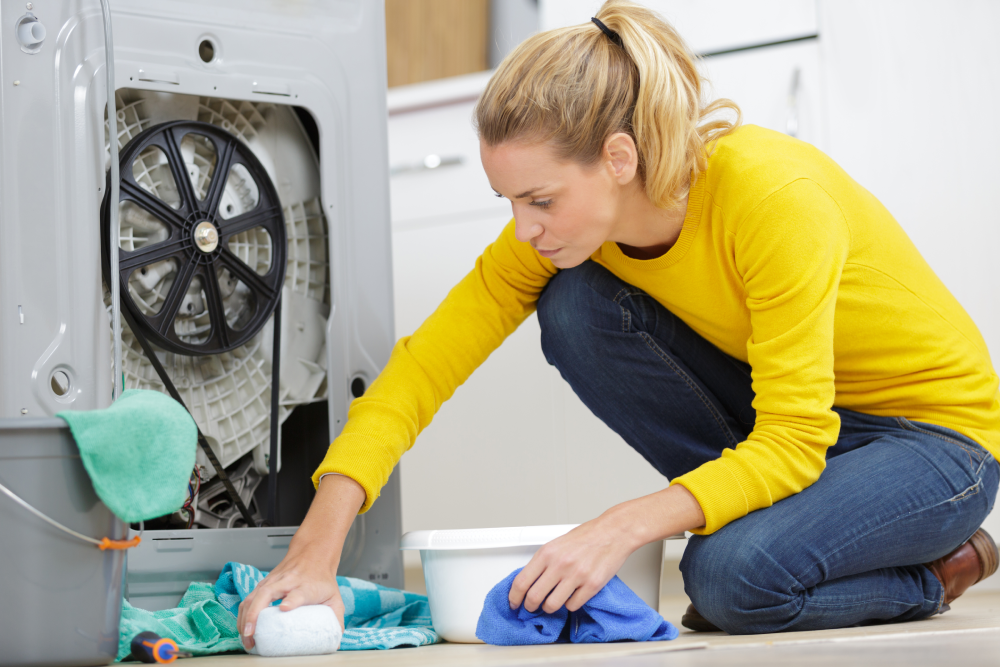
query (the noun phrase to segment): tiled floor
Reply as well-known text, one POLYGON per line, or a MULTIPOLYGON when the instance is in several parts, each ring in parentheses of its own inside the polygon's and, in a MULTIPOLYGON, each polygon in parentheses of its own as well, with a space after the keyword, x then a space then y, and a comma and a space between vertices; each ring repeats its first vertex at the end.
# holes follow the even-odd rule
MULTIPOLYGON (((556 667, 583 664, 589 667, 718 667, 770 665, 850 666, 869 667, 960 665, 964 667, 1000 665, 1000 593, 993 591, 972 591, 954 603, 950 612, 924 621, 896 625, 771 635, 743 636, 683 632, 677 641, 655 644, 566 645, 535 647, 502 647, 450 644, 382 652, 355 652, 305 658, 276 659, 234 655, 200 658, 191 667, 240 667, 259 660, 272 667, 296 665, 356 665, 366 667, 449 667, 454 666, 511 667, 540 664, 556 667)), ((661 600, 661 613, 676 624, 688 600, 673 594, 661 600)))

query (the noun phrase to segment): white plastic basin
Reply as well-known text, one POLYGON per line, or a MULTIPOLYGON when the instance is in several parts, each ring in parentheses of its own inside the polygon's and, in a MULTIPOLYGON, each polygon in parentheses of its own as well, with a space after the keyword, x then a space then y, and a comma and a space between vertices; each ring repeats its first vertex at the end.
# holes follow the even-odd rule
MULTIPOLYGON (((463 643, 483 643, 474 635, 487 593, 515 569, 525 566, 540 546, 570 531, 577 525, 555 525, 485 529, 418 531, 406 533, 402 538, 401 549, 420 551, 434 629, 447 641, 463 643)), ((633 553, 618 572, 618 576, 641 598, 654 609, 658 610, 663 548, 663 541, 658 541, 645 546, 633 553)))

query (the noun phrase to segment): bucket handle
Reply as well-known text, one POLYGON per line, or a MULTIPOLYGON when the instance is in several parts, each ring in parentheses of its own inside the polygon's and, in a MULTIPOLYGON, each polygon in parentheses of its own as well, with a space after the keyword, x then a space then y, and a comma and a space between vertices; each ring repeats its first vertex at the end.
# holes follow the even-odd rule
POLYGON ((54 527, 80 540, 93 544, 101 550, 123 550, 137 546, 141 541, 141 533, 130 540, 112 540, 107 537, 98 540, 75 531, 61 524, 35 508, 1 483, 0 490, 22 507, 54 527))

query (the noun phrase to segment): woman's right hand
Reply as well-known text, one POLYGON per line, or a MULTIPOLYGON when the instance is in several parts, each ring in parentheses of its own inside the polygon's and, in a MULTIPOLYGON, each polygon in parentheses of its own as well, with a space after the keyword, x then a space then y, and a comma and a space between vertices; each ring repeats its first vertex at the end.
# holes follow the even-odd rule
POLYGON ((244 647, 248 650, 254 646, 253 636, 258 614, 276 600, 283 600, 279 608, 283 611, 288 611, 304 605, 327 605, 333 609, 342 628, 344 627, 344 607, 336 581, 336 564, 330 564, 328 555, 324 556, 306 551, 298 554, 289 553, 278 566, 274 568, 239 605, 237 626, 240 630, 244 647))
POLYGON ((289 552, 277 567, 272 570, 240 604, 237 625, 244 647, 248 650, 254 646, 253 636, 258 615, 275 600, 281 599, 280 609, 285 612, 304 605, 326 605, 331 607, 344 629, 344 607, 336 580, 336 573, 343 544, 354 518, 366 498, 364 489, 349 477, 337 475, 324 477, 307 515, 289 546, 289 552))

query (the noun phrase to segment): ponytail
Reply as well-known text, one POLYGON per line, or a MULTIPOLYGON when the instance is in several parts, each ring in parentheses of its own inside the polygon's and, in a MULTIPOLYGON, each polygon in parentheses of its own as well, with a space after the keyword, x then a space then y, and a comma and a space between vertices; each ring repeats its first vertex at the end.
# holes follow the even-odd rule
POLYGON ((600 162, 606 138, 621 131, 633 137, 639 154, 639 170, 648 198, 659 208, 677 207, 706 165, 710 143, 735 129, 741 120, 738 105, 722 98, 706 106, 702 106, 702 81, 686 45, 670 25, 651 10, 626 0, 607 0, 595 17, 622 38, 620 47, 593 22, 539 33, 522 43, 498 66, 475 110, 475 123, 480 137, 489 147, 512 141, 538 141, 551 143, 560 158, 590 165, 600 162), (736 120, 719 117, 716 112, 726 109, 736 112, 736 120))

